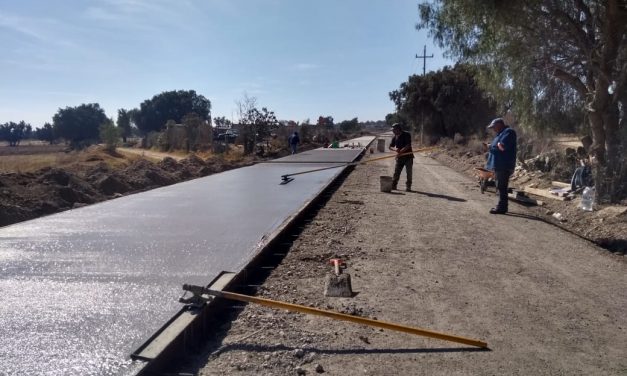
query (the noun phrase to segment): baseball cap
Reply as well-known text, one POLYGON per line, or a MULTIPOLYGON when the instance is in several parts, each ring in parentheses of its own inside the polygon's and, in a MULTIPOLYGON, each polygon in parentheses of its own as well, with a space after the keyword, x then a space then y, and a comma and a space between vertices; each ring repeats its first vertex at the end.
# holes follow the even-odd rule
POLYGON ((499 123, 503 125, 505 124, 502 118, 495 118, 495 119, 491 121, 491 123, 486 127, 489 129, 493 128, 495 125, 499 123))
POLYGON ((392 129, 397 129, 402 130, 402 127, 400 123, 395 123, 392 125, 392 129))

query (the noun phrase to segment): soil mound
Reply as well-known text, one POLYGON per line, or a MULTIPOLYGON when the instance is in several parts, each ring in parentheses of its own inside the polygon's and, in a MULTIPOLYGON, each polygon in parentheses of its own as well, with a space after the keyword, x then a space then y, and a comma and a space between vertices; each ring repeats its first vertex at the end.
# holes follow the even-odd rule
POLYGON ((80 207, 113 198, 122 195, 134 193, 204 176, 249 164, 245 163, 216 160, 205 161, 194 154, 178 162, 169 156, 155 164, 145 159, 138 159, 120 167, 113 167, 95 150, 89 150, 88 158, 82 158, 84 163, 62 168, 48 167, 29 173, 0 173, 0 227, 69 209, 80 207))

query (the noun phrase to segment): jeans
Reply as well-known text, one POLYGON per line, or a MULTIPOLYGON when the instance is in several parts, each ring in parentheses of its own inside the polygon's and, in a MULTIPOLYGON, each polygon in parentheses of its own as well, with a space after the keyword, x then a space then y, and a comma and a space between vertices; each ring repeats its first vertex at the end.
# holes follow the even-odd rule
POLYGON ((498 196, 499 194, 499 200, 496 209, 501 210, 508 211, 508 189, 509 179, 513 171, 511 170, 495 170, 495 180, 498 196))
POLYGON ((402 169, 404 166, 406 171, 407 177, 406 184, 406 188, 410 190, 412 183, 412 174, 413 158, 401 158, 396 159, 395 169, 393 177, 393 189, 397 189, 397 185, 399 180, 402 169))
POLYGON ((297 150, 297 144, 290 144, 292 154, 296 154, 297 150))

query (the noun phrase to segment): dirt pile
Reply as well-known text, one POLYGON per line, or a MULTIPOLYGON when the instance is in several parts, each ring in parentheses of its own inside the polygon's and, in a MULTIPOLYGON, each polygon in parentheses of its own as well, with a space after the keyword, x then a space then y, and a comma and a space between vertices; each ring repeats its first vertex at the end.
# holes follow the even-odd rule
POLYGON ((194 154, 178 162, 171 158, 166 158, 157 163, 142 159, 135 160, 128 166, 116 168, 101 162, 86 168, 57 168, 47 167, 30 173, 0 173, 0 227, 58 212, 99 202, 124 195, 147 190, 244 166, 248 162, 230 162, 215 160, 205 161, 194 154))

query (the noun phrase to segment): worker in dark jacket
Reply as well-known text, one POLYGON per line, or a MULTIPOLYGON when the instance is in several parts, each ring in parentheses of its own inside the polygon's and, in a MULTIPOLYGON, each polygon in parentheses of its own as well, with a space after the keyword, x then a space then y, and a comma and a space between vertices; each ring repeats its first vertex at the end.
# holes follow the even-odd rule
POLYGON ((397 190, 397 185, 403 168, 405 168, 407 177, 406 182, 406 191, 411 191, 413 161, 414 157, 412 153, 411 139, 411 135, 409 132, 403 131, 401 124, 395 123, 392 127, 394 135, 389 146, 389 150, 395 150, 397 154, 394 174, 393 177, 393 185, 392 189, 397 190))
POLYGON ((505 214, 508 210, 508 189, 509 179, 513 172, 515 167, 517 148, 517 136, 514 130, 505 124, 502 118, 496 118, 488 125, 488 129, 491 129, 497 134, 488 148, 489 154, 486 169, 494 171, 495 175, 496 185, 499 198, 498 205, 494 208, 490 209, 490 214, 505 214))
POLYGON ((297 147, 300 142, 300 139, 297 131, 296 131, 288 138, 288 142, 290 146, 292 155, 297 153, 297 147))

